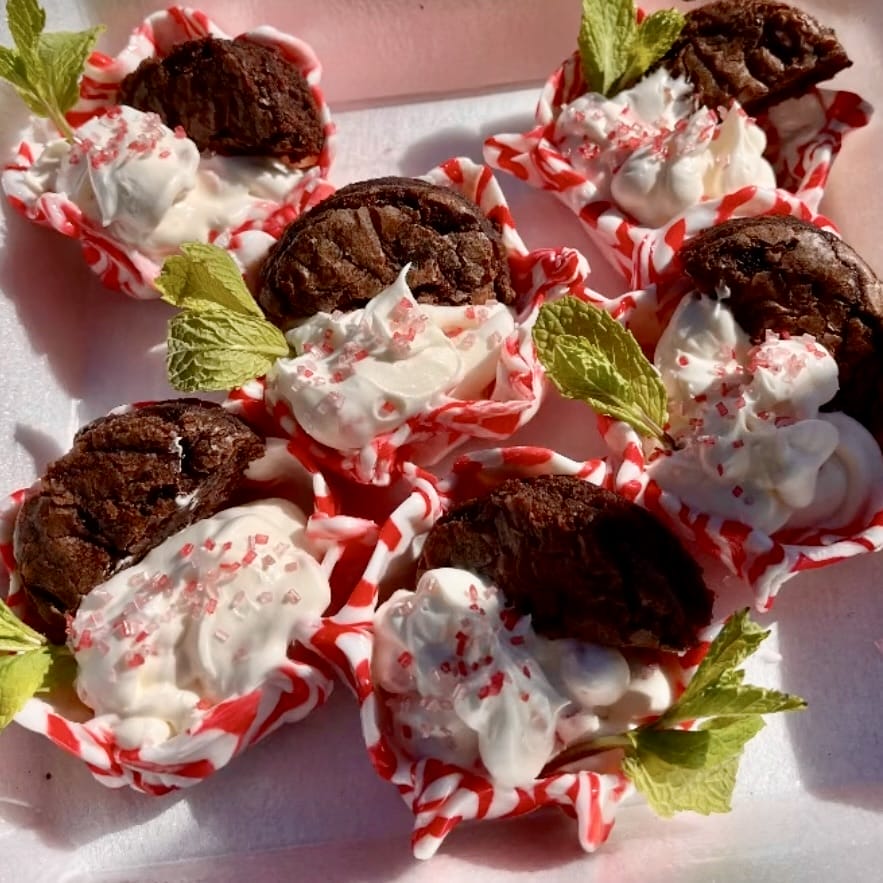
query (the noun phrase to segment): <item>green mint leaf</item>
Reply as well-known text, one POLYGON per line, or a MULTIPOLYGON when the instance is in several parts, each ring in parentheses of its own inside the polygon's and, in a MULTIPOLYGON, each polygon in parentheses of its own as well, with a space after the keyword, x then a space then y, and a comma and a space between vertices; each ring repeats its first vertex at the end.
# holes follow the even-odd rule
POLYGON ((584 76, 590 90, 605 95, 611 94, 612 88, 626 70, 636 32, 635 10, 632 0, 583 0, 578 45, 584 76))
POLYGON ((733 681, 733 673, 745 659, 753 655, 770 633, 759 626, 749 618, 749 612, 746 608, 731 615, 717 635, 678 702, 663 715, 659 724, 665 726, 676 720, 692 719, 709 716, 703 713, 687 718, 681 716, 680 708, 688 703, 695 709, 694 698, 701 695, 708 697, 707 689, 720 686, 723 678, 723 686, 730 689, 737 683, 741 683, 741 674, 736 676, 739 681, 733 681))
POLYGON ((99 34, 105 29, 102 25, 80 32, 61 32, 42 34, 36 48, 36 53, 40 63, 42 81, 47 103, 63 114, 72 108, 79 98, 79 81, 82 75, 85 63, 90 54, 99 34))
POLYGON ((773 713, 806 708, 806 702, 802 698, 776 690, 752 685, 741 685, 723 686, 719 683, 714 684, 679 701, 665 716, 665 722, 667 726, 700 718, 720 718, 773 713))
POLYGON ((11 0, 7 5, 8 23, 18 51, 13 51, 4 46, 0 57, 0 76, 10 82, 33 113, 49 118, 69 141, 73 139, 73 133, 65 118, 65 113, 77 102, 79 81, 86 60, 98 35, 104 28, 100 26, 81 32, 42 33, 45 26, 45 11, 33 0, 11 0))
POLYGON ((263 318, 263 314, 245 285, 240 270, 229 253, 223 249, 206 243, 191 242, 181 245, 181 254, 167 258, 155 283, 165 301, 184 310, 199 312, 217 307, 222 307, 234 312, 263 318))
POLYGON ((35 46, 45 26, 46 18, 44 10, 37 4, 36 0, 7 0, 7 20, 10 32, 19 51, 24 52, 35 46))
POLYGON ((683 731, 656 732, 640 728, 632 733, 635 753, 623 760, 623 770, 647 800, 652 809, 663 818, 680 811, 692 811, 702 814, 729 812, 740 758, 744 745, 764 727, 761 716, 754 715, 712 725, 695 732, 683 731))
POLYGON ((218 390, 227 390, 265 374, 278 358, 289 355, 289 346, 282 332, 262 317, 233 311, 224 307, 202 305, 198 311, 185 311, 174 317, 169 323, 167 366, 170 382, 178 390, 188 392, 218 390))
POLYGON ((17 652, 33 650, 47 643, 46 638, 38 633, 28 626, 17 617, 4 601, 0 600, 0 652, 17 652))
POLYGON ((538 357, 551 381, 565 397, 584 400, 599 413, 624 421, 644 435, 664 438, 664 425, 667 420, 667 395, 659 374, 643 354, 635 338, 607 313, 574 297, 565 297, 542 306, 532 333, 538 357))
POLYGON ((7 726, 25 703, 41 689, 52 666, 53 654, 49 647, 41 647, 30 652, 0 657, 0 728, 7 726))
POLYGON ((638 27, 636 36, 632 44, 626 66, 612 89, 612 95, 631 87, 658 61, 668 52, 680 34, 685 23, 685 17, 677 10, 669 9, 655 12, 644 19, 638 27))

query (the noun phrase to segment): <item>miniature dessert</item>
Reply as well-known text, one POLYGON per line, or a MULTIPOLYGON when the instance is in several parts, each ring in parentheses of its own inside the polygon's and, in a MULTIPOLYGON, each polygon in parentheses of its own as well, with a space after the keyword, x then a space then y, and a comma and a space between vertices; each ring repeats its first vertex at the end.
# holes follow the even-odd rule
POLYGON ((407 281, 414 298, 421 303, 460 306, 496 300, 504 304, 514 303, 515 295, 510 282, 506 251, 497 226, 472 202, 451 189, 417 179, 383 178, 348 185, 291 224, 263 263, 257 300, 270 320, 284 329, 321 311, 351 310, 365 306, 369 300, 391 285, 406 264, 411 264, 407 281))
POLYGON ((239 419, 213 404, 188 400, 163 402, 103 417, 80 430, 69 453, 50 465, 40 482, 29 492, 16 521, 14 551, 23 588, 51 627, 63 627, 63 615, 75 612, 83 597, 121 568, 138 562, 148 551, 174 533, 228 505, 249 462, 261 456, 264 442, 239 419))
POLYGON ((119 102, 142 111, 153 111, 170 128, 181 126, 200 151, 213 151, 227 155, 246 155, 284 158, 296 167, 316 166, 324 140, 323 125, 306 79, 276 48, 250 42, 240 37, 233 40, 206 37, 177 44, 165 58, 147 58, 120 83, 119 102))
POLYGON ((789 213, 806 219, 819 205, 833 160, 846 132, 866 124, 871 109, 855 94, 819 91, 815 86, 852 63, 832 32, 801 11, 772 0, 720 0, 688 11, 662 10, 635 18, 631 0, 585 1, 578 50, 547 82, 537 109, 537 127, 522 135, 496 135, 485 143, 485 157, 492 165, 560 196, 623 274, 632 288, 646 288, 668 269, 669 243, 674 249, 696 232, 732 217, 789 213))
MULTIPOLYGON (((332 189, 321 177, 330 163, 333 125, 317 85, 320 67, 308 46, 267 26, 229 40, 206 16, 194 10, 174 9, 152 15, 134 33, 127 48, 115 60, 90 52, 86 34, 16 34, 24 41, 15 54, 26 78, 10 77, 33 111, 51 119, 62 138, 36 123, 32 140, 24 142, 3 176, 3 187, 12 205, 30 219, 82 241, 86 260, 108 286, 140 298, 157 298, 153 283, 163 259, 186 241, 216 242, 231 251, 245 271, 256 265, 285 225, 332 189), (26 40, 40 43, 40 52, 30 52, 26 40)), ((30 24, 43 26, 36 15, 30 24)))
POLYGON ((705 586, 698 565, 683 549, 678 540, 645 511, 610 491, 569 476, 550 476, 529 480, 509 480, 487 496, 462 504, 441 518, 427 537, 421 560, 422 568, 457 567, 479 574, 503 589, 508 603, 530 618, 535 632, 549 638, 569 638, 615 647, 633 646, 682 650, 696 643, 699 632, 710 620, 713 596, 705 586))

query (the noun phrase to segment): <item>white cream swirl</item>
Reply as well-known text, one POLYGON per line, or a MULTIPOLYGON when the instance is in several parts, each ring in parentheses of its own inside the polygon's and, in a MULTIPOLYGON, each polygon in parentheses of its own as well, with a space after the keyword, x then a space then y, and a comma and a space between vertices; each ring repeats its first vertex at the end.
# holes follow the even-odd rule
POLYGON ((718 114, 706 108, 695 109, 691 86, 661 68, 610 99, 596 93, 585 94, 564 107, 556 123, 554 138, 574 165, 590 179, 602 195, 609 196, 642 224, 660 227, 691 206, 707 199, 720 197, 748 185, 775 187, 775 174, 763 156, 767 141, 763 132, 744 112, 737 103, 718 114))
POLYGON ((495 379, 500 350, 506 337, 515 329, 514 319, 506 306, 495 302, 481 306, 427 306, 416 303, 406 283, 407 265, 392 285, 373 298, 365 308, 345 313, 319 313, 288 333, 288 338, 298 354, 295 358, 278 360, 266 379, 271 393, 287 402, 298 422, 308 434, 327 446, 342 450, 356 449, 370 443, 377 435, 394 430, 410 418, 440 403, 445 397, 478 398, 495 379))
POLYGON ((536 778, 548 761, 569 742, 601 732, 621 731, 638 718, 663 711, 673 699, 670 679, 660 666, 630 663, 619 650, 568 640, 549 640, 535 635, 528 616, 515 615, 498 588, 462 569, 440 568, 424 573, 414 592, 399 590, 375 613, 375 641, 372 668, 376 684, 384 690, 396 740, 415 757, 431 757, 469 768, 481 763, 497 784, 521 786, 536 778))
POLYGON ((234 228, 252 217, 263 216, 284 197, 300 173, 271 158, 227 157, 201 153, 180 127, 171 131, 156 115, 122 105, 86 122, 75 131, 76 139, 72 144, 64 140, 50 141, 28 173, 27 182, 36 195, 49 190, 66 194, 85 214, 118 240, 137 247, 141 252, 157 260, 176 251, 183 241, 208 241, 210 231, 234 228))
POLYGON ((177 533, 152 550, 140 563, 123 569, 85 596, 74 619, 69 639, 78 667, 76 687, 81 700, 96 712, 96 721, 113 730, 121 748, 155 745, 196 725, 211 704, 255 690, 286 659, 287 649, 301 627, 322 614, 330 602, 330 587, 305 538, 305 515, 293 504, 283 499, 271 499, 224 510, 177 533))
POLYGON ((651 461, 649 471, 658 484, 697 509, 740 521, 770 534, 784 527, 843 527, 854 521, 865 509, 870 489, 883 480, 883 457, 872 435, 855 420, 841 413, 820 413, 820 407, 832 399, 838 390, 838 367, 828 351, 809 335, 781 338, 769 332, 763 342, 753 347, 723 300, 693 295, 682 300, 656 347, 655 362, 669 394, 670 429, 680 448, 651 461))

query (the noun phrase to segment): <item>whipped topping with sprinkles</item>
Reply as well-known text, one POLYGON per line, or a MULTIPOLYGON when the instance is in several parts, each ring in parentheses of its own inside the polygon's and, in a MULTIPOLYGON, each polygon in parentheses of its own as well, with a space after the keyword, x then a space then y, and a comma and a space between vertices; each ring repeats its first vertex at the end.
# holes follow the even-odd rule
POLYGON ((322 444, 341 450, 359 449, 383 433, 393 431, 415 415, 441 403, 445 397, 464 399, 479 398, 495 380, 499 354, 505 338, 516 328, 508 307, 495 302, 479 306, 429 306, 416 303, 406 281, 408 264, 392 285, 374 297, 365 308, 349 312, 319 313, 288 333, 288 339, 298 354, 295 358, 278 360, 266 379, 270 396, 285 400, 303 429, 322 444))
POLYGON ((121 748, 155 745, 194 726, 215 703, 257 689, 286 658, 288 645, 297 637, 298 629, 321 615, 330 603, 330 584, 312 554, 304 532, 306 518, 299 508, 284 499, 272 499, 224 510, 177 533, 151 551, 141 562, 118 572, 84 598, 69 629, 69 642, 78 666, 76 687, 81 700, 95 711, 96 721, 113 730, 121 748))
POLYGON ((661 67, 632 87, 609 99, 597 93, 585 94, 564 107, 556 123, 554 139, 575 166, 598 188, 600 198, 609 197, 644 225, 661 227, 686 209, 706 199, 719 197, 748 185, 775 188, 775 173, 763 157, 767 142, 764 133, 737 104, 718 113, 704 107, 695 110, 692 88, 684 79, 674 78, 661 67))
POLYGON ((784 527, 844 527, 863 514, 871 487, 883 478, 883 457, 873 437, 861 424, 840 412, 820 413, 820 408, 834 397, 838 389, 838 365, 825 348, 809 335, 781 336, 768 332, 764 341, 754 347, 722 300, 694 294, 681 301, 657 346, 654 363, 661 374, 669 396, 669 431, 679 448, 668 454, 657 452, 648 469, 657 483, 700 511, 735 519, 770 534, 784 527))
POLYGON ((528 616, 520 616, 508 606, 501 590, 465 570, 441 568, 424 572, 414 592, 399 590, 375 612, 375 644, 371 668, 377 685, 384 690, 396 740, 415 758, 431 757, 467 768, 483 767, 499 785, 521 786, 536 778, 551 758, 573 740, 608 732, 620 732, 639 719, 662 712, 673 700, 671 679, 661 666, 627 659, 619 650, 568 640, 549 640, 535 635, 528 616))
POLYGON ((28 181, 35 194, 52 191, 66 194, 96 226, 104 227, 108 233, 157 260, 175 251, 183 241, 208 241, 212 232, 236 227, 250 219, 268 214, 284 197, 300 173, 273 159, 202 155, 180 126, 170 130, 155 113, 146 113, 127 106, 117 106, 77 128, 73 145, 64 140, 50 141, 28 173, 28 181))

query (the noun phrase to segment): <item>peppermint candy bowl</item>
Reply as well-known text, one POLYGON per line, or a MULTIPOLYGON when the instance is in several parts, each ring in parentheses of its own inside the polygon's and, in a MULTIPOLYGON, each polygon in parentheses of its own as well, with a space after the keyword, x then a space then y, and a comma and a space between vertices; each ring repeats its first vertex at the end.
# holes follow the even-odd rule
MULTIPOLYGON (((463 158, 452 158, 423 177, 432 183, 452 189, 474 202, 499 228, 507 252, 513 288, 517 294, 515 328, 501 342, 494 381, 477 400, 459 399, 445 394, 396 427, 374 436, 370 442, 357 449, 339 450, 317 442, 297 423, 288 403, 264 378, 232 391, 227 405, 244 413, 250 421, 259 420, 260 411, 269 411, 274 422, 274 433, 292 437, 323 468, 361 484, 387 485, 394 481, 406 462, 425 468, 433 465, 470 438, 496 443, 509 437, 536 415, 544 396, 543 374, 534 352, 531 334, 541 301, 582 290, 589 270, 587 260, 575 250, 567 248, 528 251, 518 235, 504 197, 490 170, 463 158)), ((473 308, 480 317, 481 307, 473 308)))
MULTIPOLYGON (((99 783, 112 788, 128 787, 153 796, 195 785, 284 724, 301 721, 326 701, 334 686, 332 668, 308 648, 311 634, 324 628, 324 618, 305 613, 293 628, 293 639, 286 656, 253 688, 212 704, 205 699, 197 707, 196 722, 164 740, 133 745, 121 738, 104 715, 97 716, 79 700, 71 684, 29 699, 13 720, 20 725, 46 737, 60 748, 83 761, 99 783)), ((362 561, 377 537, 374 522, 343 516, 321 473, 299 459, 285 440, 268 439, 268 455, 252 464, 242 497, 254 503, 278 497, 302 505, 309 515, 304 534, 318 568, 331 585, 331 603, 327 612, 345 610, 353 586, 346 581, 355 561, 362 561)), ((23 619, 40 628, 17 576, 13 539, 15 519, 28 491, 22 490, 9 497, 0 513, 0 554, 10 578, 7 604, 23 619)), ((223 562, 221 567, 206 572, 203 589, 205 617, 226 602, 210 601, 223 591, 224 572, 212 593, 210 575, 228 567, 223 562)), ((285 550, 260 545, 268 540, 255 534, 255 552, 271 556, 286 554, 285 550)), ((264 566, 258 555, 247 552, 242 566, 264 566)), ((295 578, 284 603, 300 603, 295 578)), ((219 641, 227 641, 219 626, 213 637, 219 641)), ((78 632, 77 639, 84 645, 85 631, 78 632)), ((215 554, 209 538, 204 548, 215 554)), ((229 605, 240 604, 235 594, 229 605)))
POLYGON ((683 211, 659 228, 642 224, 613 202, 608 191, 572 163, 563 139, 556 135, 556 124, 562 109, 588 91, 577 52, 573 54, 547 80, 536 108, 536 126, 524 134, 499 134, 486 140, 483 157, 494 168, 509 173, 535 187, 553 192, 577 217, 590 239, 632 288, 641 288, 654 281, 665 268, 663 249, 656 255, 647 240, 683 242, 686 237, 729 218, 787 212, 806 219, 819 208, 832 165, 842 146, 845 135, 868 124, 872 108, 855 93, 814 88, 801 98, 782 101, 756 119, 768 139, 764 156, 775 172, 777 188, 747 185, 721 197, 709 199, 683 211))
MULTIPOLYGON (((579 843, 587 851, 595 851, 609 836, 617 807, 633 790, 609 753, 594 769, 564 768, 514 786, 502 785, 481 768, 467 768, 434 756, 415 756, 402 739, 409 728, 395 725, 387 703, 389 696, 375 681, 373 665, 375 642, 373 619, 368 615, 361 621, 339 621, 336 632, 319 633, 317 651, 334 665, 359 700, 363 735, 372 764, 381 777, 395 785, 415 818, 411 839, 414 856, 424 860, 434 855, 448 834, 462 822, 517 817, 544 807, 558 806, 576 820, 579 843)), ((368 614, 395 589, 414 586, 413 568, 429 529, 452 503, 486 492, 507 478, 553 474, 575 476, 597 485, 609 487, 612 477, 603 460, 576 461, 541 447, 519 447, 481 451, 458 459, 450 476, 442 481, 423 476, 415 484, 414 491, 381 528, 380 537, 360 587, 368 614)), ((704 642, 683 656, 665 653, 676 693, 686 684, 708 646, 704 642)))
MULTIPOLYGON (((59 137, 52 127, 36 120, 2 174, 2 187, 12 208, 30 220, 81 242, 84 260, 106 287, 137 299, 153 299, 161 296, 152 283, 159 273, 163 259, 155 249, 148 254, 140 243, 144 237, 128 236, 124 240, 103 227, 96 205, 78 205, 75 197, 65 192, 54 192, 48 173, 38 165, 47 147, 59 137)), ((213 224, 207 239, 229 250, 244 270, 256 264, 285 226, 334 190, 325 179, 333 157, 335 127, 320 88, 321 66, 313 50, 303 41, 265 25, 240 35, 249 42, 275 48, 303 74, 311 90, 325 132, 324 146, 315 167, 287 172, 283 184, 277 182, 253 199, 244 217, 241 211, 235 224, 213 224)), ((151 15, 134 29, 126 47, 115 58, 93 51, 80 84, 80 100, 66 116, 72 127, 80 127, 97 117, 118 115, 116 100, 121 81, 146 58, 166 56, 176 43, 207 36, 230 37, 202 11, 174 6, 151 15)), ((97 158, 84 153, 79 161, 92 163, 97 158)), ((113 136, 127 134, 124 125, 113 136)))

